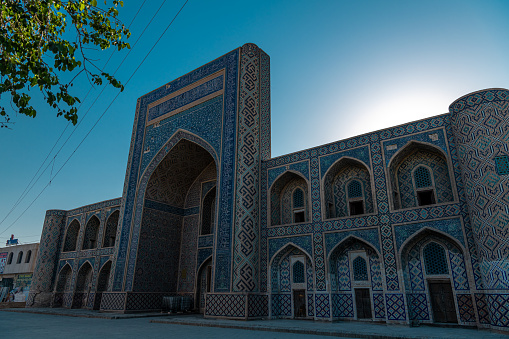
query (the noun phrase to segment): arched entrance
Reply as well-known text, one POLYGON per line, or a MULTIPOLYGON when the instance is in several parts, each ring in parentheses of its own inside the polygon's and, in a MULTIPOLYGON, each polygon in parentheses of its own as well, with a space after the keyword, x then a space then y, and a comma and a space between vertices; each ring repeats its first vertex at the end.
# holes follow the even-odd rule
POLYGON ((88 304, 89 297, 91 290, 92 284, 93 268, 87 260, 81 267, 78 272, 76 283, 76 287, 73 302, 72 308, 86 308, 88 304))
MULTIPOLYGON (((429 229, 425 230, 411 238, 403 247, 401 253, 405 284, 410 320, 415 320, 425 323, 459 323, 458 300, 470 299, 470 303, 463 303, 472 305, 472 296, 469 292, 468 272, 465 265, 463 251, 456 241, 445 235, 429 229)), ((472 308, 466 313, 474 313, 472 308)))
POLYGON ((72 269, 69 264, 66 263, 59 272, 57 282, 55 287, 55 291, 52 303, 52 307, 59 307, 65 304, 70 305, 70 302, 65 303, 65 295, 72 295, 71 287, 72 269))
POLYGON ((205 307, 205 294, 211 292, 212 266, 212 258, 207 259, 201 266, 198 272, 197 279, 197 288, 195 306, 203 314, 205 307))
POLYGON ((361 320, 383 320, 385 317, 385 310, 383 292, 382 268, 380 258, 378 252, 370 245, 361 239, 354 237, 349 237, 337 245, 331 253, 329 257, 329 270, 331 286, 332 308, 332 314, 333 318, 341 318, 361 320))
POLYGON ((314 274, 311 258, 305 251, 292 244, 288 244, 273 257, 270 267, 271 291, 273 303, 272 312, 272 316, 278 317, 295 318, 303 318, 312 317, 314 314, 313 292, 314 293, 314 274))
POLYGON ((102 297, 102 293, 107 290, 108 286, 109 277, 111 269, 111 261, 107 261, 100 270, 97 281, 95 297, 94 298, 94 304, 93 309, 95 310, 99 310, 102 297))
POLYGON ((216 184, 217 176, 216 163, 210 152, 197 143, 182 138, 154 168, 152 172, 143 175, 149 176, 144 193, 143 208, 138 249, 133 284, 133 292, 158 292, 170 295, 189 295, 196 296, 197 252, 201 226, 199 221, 205 219, 209 222, 206 236, 213 233, 218 208, 213 195, 208 194, 216 184), (203 206, 207 207, 205 212, 203 206))

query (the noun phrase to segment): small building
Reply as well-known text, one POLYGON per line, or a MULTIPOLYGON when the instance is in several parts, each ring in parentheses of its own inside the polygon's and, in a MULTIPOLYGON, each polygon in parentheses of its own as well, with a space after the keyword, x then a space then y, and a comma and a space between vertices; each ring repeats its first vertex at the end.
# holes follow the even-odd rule
POLYGON ((138 98, 122 197, 69 210, 51 210, 46 213, 34 281, 27 305, 95 308, 104 311, 127 312, 160 310, 165 296, 183 296, 194 299, 194 308, 209 317, 234 319, 277 318, 376 321, 390 324, 445 323, 509 330, 509 91, 498 87, 468 94, 451 103, 449 112, 273 158, 271 154, 270 57, 254 44, 246 44, 138 98))
POLYGON ((25 302, 30 290, 36 260, 39 246, 39 243, 31 243, 33 244, 13 245, 1 248, 0 249, 0 302, 8 300, 9 293, 15 289, 14 300, 11 301, 21 302, 25 302))

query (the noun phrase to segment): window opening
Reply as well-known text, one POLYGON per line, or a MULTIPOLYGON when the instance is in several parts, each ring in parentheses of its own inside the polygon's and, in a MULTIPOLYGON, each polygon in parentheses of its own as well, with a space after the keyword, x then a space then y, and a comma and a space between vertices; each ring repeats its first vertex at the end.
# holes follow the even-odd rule
POLYGON ((12 251, 9 255, 8 259, 7 264, 12 264, 13 254, 13 253, 12 251))
POLYGON ((18 253, 17 264, 20 264, 22 262, 23 252, 21 251, 18 253))
POLYGON ((208 192, 203 200, 202 211, 202 220, 201 235, 208 235, 212 233, 214 224, 215 214, 216 189, 215 186, 208 192))
POLYGON ((25 263, 29 263, 31 258, 32 251, 30 249, 27 253, 25 263))
POLYGON ((431 187, 432 185, 431 177, 430 173, 428 169, 422 166, 420 166, 415 170, 414 175, 415 180, 416 188, 422 188, 431 187))
POLYGON ((359 256, 354 259, 352 263, 354 280, 357 281, 367 281, 368 279, 367 266, 366 260, 359 256))
POLYGON ((305 222, 304 200, 304 193, 302 189, 298 188, 294 190, 293 195, 293 205, 294 223, 300 223, 305 222))
POLYGON ((362 193, 362 187, 361 183, 357 180, 353 180, 355 181, 350 182, 348 186, 348 194, 349 198, 362 198, 363 194, 362 193))
POLYGON ((435 202, 434 194, 433 190, 425 190, 423 191, 418 191, 417 194, 418 202, 419 206, 433 205, 435 202))
POLYGON ((293 207, 296 208, 300 208, 304 207, 304 195, 303 191, 299 188, 298 188, 294 191, 293 196, 293 207))
POLYGON ((293 264, 293 269, 292 267, 293 273, 293 283, 303 283, 305 282, 304 269, 304 264, 300 261, 298 261, 293 264))
POLYGON ((347 185, 348 201, 350 217, 351 216, 364 214, 364 206, 362 186, 361 182, 357 180, 353 180, 347 185))
POLYGON ((431 242, 424 248, 423 253, 426 270, 427 275, 433 275, 448 274, 448 271, 446 255, 444 248, 440 245, 434 242, 431 242))
POLYGON ((423 166, 419 166, 413 173, 416 191, 418 205, 423 206, 432 205, 436 203, 434 193, 433 185, 429 169, 423 166))
POLYGON ((364 214, 364 210, 363 201, 353 201, 349 202, 350 211, 350 215, 352 216, 355 215, 359 215, 364 214))

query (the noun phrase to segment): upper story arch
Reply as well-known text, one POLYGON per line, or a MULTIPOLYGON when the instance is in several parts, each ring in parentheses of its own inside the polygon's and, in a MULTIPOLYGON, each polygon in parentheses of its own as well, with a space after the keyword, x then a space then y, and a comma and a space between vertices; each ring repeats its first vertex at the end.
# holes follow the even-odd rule
POLYGON ((115 210, 107 219, 106 224, 104 230, 104 234, 102 243, 102 247, 113 247, 115 244, 115 242, 117 230, 119 219, 119 210, 115 210))
POLYGON ((63 252, 74 251, 76 251, 77 247, 77 244, 80 231, 80 224, 78 220, 74 218, 67 228, 66 234, 64 239, 63 252))
POLYGON ((337 160, 327 171, 324 176, 322 181, 323 195, 323 204, 324 218, 328 219, 373 213, 375 209, 373 195, 373 186, 372 175, 367 165, 363 162, 357 159, 345 156, 337 160))
POLYGON ((455 200, 455 194, 452 178, 453 178, 452 165, 448 156, 437 146, 427 143, 416 141, 411 141, 395 153, 389 162, 388 167, 389 184, 391 204, 394 210, 426 206, 442 203, 451 202, 455 200))
POLYGON ((270 209, 269 218, 271 226, 292 224, 306 222, 310 221, 310 189, 308 180, 298 171, 288 170, 278 176, 269 189, 269 203, 270 209))
POLYGON ((97 248, 99 232, 100 222, 99 218, 95 215, 93 215, 88 221, 85 228, 85 232, 83 240, 82 249, 84 250, 97 248))

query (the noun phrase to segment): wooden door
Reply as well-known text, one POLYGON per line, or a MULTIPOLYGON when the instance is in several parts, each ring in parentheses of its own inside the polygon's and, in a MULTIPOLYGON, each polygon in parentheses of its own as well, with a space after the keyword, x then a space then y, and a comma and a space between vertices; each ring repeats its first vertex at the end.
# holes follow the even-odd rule
POLYGON ((433 313, 434 322, 443 323, 457 323, 457 318, 456 314, 454 298, 450 282, 429 282, 429 286, 430 296, 433 313))
POLYGON ((368 319, 372 318, 371 305, 369 289, 365 288, 358 288, 360 289, 355 289, 355 298, 357 314, 357 319, 368 319))
POLYGON ((299 290, 293 290, 294 311, 294 317, 306 317, 306 301, 305 292, 304 288, 299 290))

